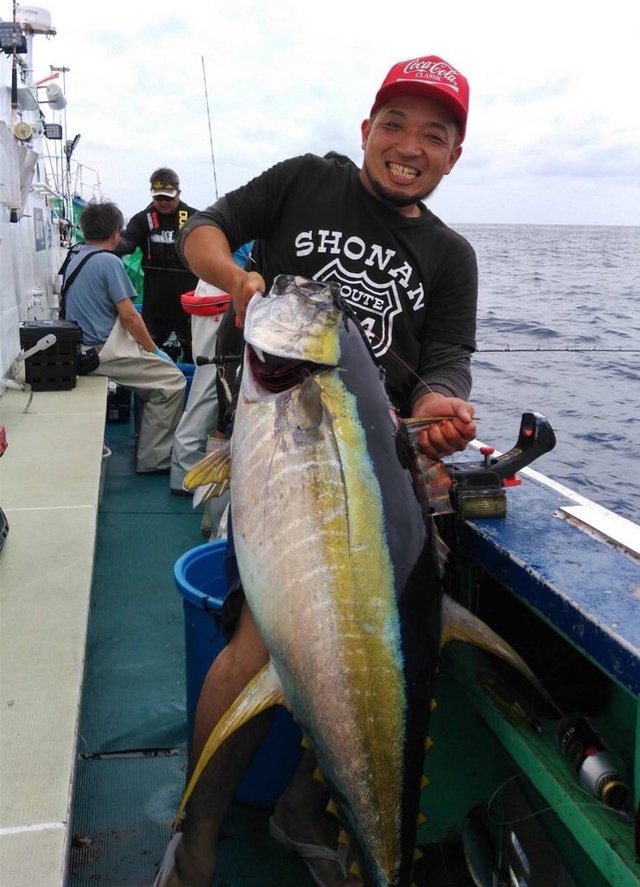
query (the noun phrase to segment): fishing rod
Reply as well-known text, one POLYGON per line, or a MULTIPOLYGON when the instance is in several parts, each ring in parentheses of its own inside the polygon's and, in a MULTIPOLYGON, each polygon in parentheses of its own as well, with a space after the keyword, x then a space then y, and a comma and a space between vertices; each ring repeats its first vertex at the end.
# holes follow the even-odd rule
POLYGON ((211 118, 209 104, 207 85, 205 63, 204 56, 201 56, 201 61, 203 73, 203 79, 208 122, 210 144, 213 172, 215 197, 218 201, 218 191, 216 170, 211 127, 211 118))
POLYGON ((601 348, 597 347, 585 348, 572 348, 574 347, 554 348, 539 347, 531 348, 512 348, 506 345, 506 347, 494 349, 476 349, 476 354, 483 353, 533 353, 537 352, 548 353, 560 352, 567 353, 640 353, 640 349, 614 348, 601 348))

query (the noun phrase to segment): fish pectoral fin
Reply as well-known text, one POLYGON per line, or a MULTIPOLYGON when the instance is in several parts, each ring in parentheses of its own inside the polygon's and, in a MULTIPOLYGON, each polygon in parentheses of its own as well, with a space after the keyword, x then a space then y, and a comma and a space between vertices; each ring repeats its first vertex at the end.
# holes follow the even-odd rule
POLYGON ((294 404, 294 421, 299 430, 308 431, 319 428, 323 418, 322 392, 313 375, 308 374, 301 385, 294 404))
POLYGON ((228 737, 244 724, 263 711, 275 705, 286 705, 281 684, 270 661, 246 686, 223 715, 210 734, 204 746, 199 759, 183 795, 175 820, 175 824, 182 818, 187 803, 201 775, 213 755, 228 737))
POLYGON ((441 648, 451 641, 457 640, 473 644, 491 654, 498 657, 515 669, 527 679, 545 699, 552 702, 549 694, 524 660, 511 646, 484 622, 446 594, 442 596, 442 615, 441 648))
POLYGON ((193 509, 197 508, 200 504, 204 504, 214 498, 220 497, 230 486, 229 480, 226 480, 219 483, 215 482, 211 484, 199 486, 195 491, 193 497, 193 509))
POLYGON ((230 441, 221 439, 213 442, 214 448, 201 460, 185 474, 183 481, 183 488, 190 491, 205 485, 210 486, 218 485, 223 488, 211 495, 219 495, 227 488, 231 474, 230 441))

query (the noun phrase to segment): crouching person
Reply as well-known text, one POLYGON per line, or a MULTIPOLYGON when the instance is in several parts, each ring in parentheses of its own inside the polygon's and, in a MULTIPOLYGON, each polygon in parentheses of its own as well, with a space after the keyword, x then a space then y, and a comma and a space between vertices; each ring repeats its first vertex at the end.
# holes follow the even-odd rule
POLYGON ((183 411, 185 378, 166 353, 157 348, 133 302, 136 294, 120 258, 110 252, 118 243, 124 220, 121 211, 113 202, 87 204, 78 220, 86 243, 73 246, 63 267, 61 316, 78 323, 82 331, 82 349, 94 348, 98 353, 99 363, 93 374, 107 376, 138 395, 143 403, 136 455, 136 469, 138 473, 168 473, 171 463, 171 450, 174 433, 183 411))

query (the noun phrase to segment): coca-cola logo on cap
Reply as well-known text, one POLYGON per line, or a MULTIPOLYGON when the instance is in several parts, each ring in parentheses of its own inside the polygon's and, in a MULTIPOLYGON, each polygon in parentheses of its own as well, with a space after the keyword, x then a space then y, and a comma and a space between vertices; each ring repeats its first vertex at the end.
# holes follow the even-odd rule
POLYGON ((437 60, 415 59, 408 63, 404 69, 404 73, 413 75, 414 79, 423 79, 436 80, 450 87, 457 92, 459 89, 457 78, 459 73, 443 60, 437 60))

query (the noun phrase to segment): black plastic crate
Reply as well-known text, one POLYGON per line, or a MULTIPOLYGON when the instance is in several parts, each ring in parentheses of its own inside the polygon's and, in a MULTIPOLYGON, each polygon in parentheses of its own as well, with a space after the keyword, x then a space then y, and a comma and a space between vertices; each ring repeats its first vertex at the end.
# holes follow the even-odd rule
POLYGON ((57 341, 47 349, 37 352, 25 361, 25 379, 34 391, 73 389, 76 385, 76 359, 81 339, 81 329, 75 322, 63 320, 24 322, 20 325, 20 341, 22 349, 26 351, 32 347, 45 335, 54 334, 57 341))
POLYGON ((110 381, 107 399, 107 423, 125 423, 129 421, 131 412, 132 391, 114 383, 112 388, 112 384, 110 381))

